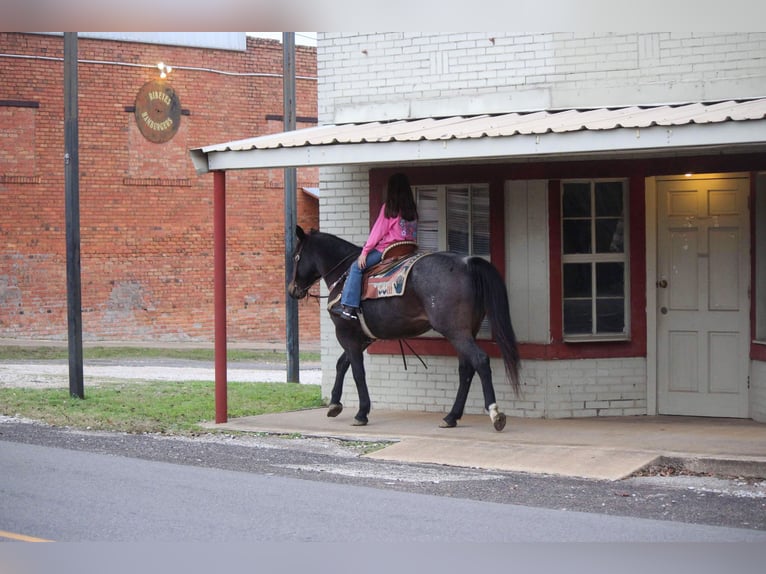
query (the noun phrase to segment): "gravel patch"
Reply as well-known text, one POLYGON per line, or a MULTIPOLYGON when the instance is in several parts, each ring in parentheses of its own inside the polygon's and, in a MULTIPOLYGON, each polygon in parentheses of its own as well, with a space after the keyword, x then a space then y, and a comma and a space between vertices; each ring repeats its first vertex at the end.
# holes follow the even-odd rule
POLYGON ((636 484, 650 484, 656 486, 662 486, 688 490, 699 494, 712 496, 721 495, 732 496, 738 498, 766 499, 766 481, 752 480, 741 478, 736 478, 705 476, 653 476, 632 478, 625 482, 636 484))

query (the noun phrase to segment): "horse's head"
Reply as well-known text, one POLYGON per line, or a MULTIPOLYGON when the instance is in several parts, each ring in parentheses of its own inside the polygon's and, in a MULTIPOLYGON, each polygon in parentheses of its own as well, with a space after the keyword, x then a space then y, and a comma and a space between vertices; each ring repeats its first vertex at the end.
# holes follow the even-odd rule
POLYGON ((296 234, 298 241, 292 254, 293 264, 292 278, 288 286, 288 292, 291 297, 297 299, 303 298, 307 295, 310 288, 321 276, 310 243, 311 233, 307 235, 300 226, 296 226, 296 234))

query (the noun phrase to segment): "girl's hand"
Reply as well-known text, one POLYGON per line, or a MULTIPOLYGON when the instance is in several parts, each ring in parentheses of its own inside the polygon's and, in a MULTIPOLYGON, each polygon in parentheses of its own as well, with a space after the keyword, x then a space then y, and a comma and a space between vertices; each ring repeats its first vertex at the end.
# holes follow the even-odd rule
POLYGON ((366 256, 364 255, 360 255, 357 261, 357 262, 359 269, 363 270, 365 269, 367 265, 366 260, 366 256))

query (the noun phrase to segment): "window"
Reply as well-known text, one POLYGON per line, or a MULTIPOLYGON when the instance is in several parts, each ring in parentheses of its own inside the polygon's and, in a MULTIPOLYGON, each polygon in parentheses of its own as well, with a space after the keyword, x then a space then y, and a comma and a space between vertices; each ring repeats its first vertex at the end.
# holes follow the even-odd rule
POLYGON ((562 239, 563 338, 568 341, 627 339, 629 331, 628 265, 626 184, 621 180, 594 180, 590 181, 563 181, 561 191, 562 239))
POLYGON ((418 232, 418 243, 422 248, 435 251, 442 250, 450 251, 465 255, 477 255, 489 260, 490 253, 489 220, 489 186, 485 184, 466 185, 426 186, 414 188, 419 215, 418 232))
MULTIPOLYGON (((466 184, 462 185, 418 186, 413 187, 417 204, 419 218, 418 227, 418 243, 421 248, 432 251, 450 251, 464 255, 474 255, 490 260, 490 197, 488 184, 466 184)), ((478 338, 488 338, 490 334, 487 317, 485 318, 478 334, 478 338)), ((435 336, 432 332, 426 336, 435 336)))

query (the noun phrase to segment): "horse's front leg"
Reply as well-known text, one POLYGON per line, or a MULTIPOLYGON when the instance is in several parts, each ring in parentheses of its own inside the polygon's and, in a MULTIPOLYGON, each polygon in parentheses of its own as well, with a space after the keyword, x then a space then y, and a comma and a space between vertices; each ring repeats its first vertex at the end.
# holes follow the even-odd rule
POLYGON ((354 351, 352 352, 347 350, 346 354, 349 358, 352 371, 357 390, 359 402, 359 408, 354 420, 353 426, 363 426, 368 424, 368 416, 371 409, 371 403, 367 385, 362 351, 354 351))
POLYGON ((343 408, 341 401, 345 376, 350 365, 350 362, 347 357, 347 353, 344 351, 337 360, 336 365, 336 376, 331 394, 331 398, 327 413, 327 417, 336 417, 342 412, 343 408))

